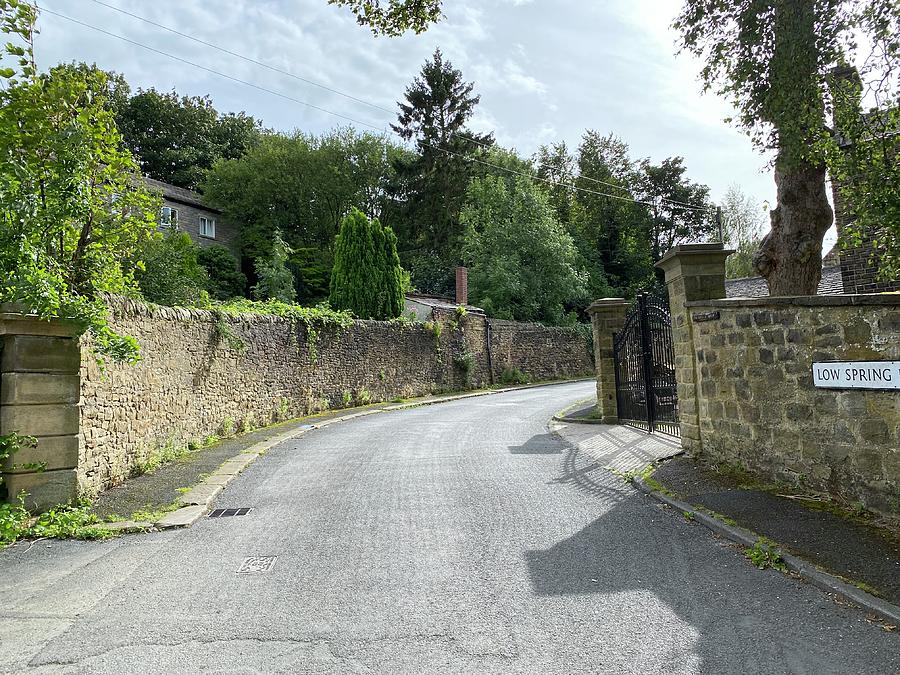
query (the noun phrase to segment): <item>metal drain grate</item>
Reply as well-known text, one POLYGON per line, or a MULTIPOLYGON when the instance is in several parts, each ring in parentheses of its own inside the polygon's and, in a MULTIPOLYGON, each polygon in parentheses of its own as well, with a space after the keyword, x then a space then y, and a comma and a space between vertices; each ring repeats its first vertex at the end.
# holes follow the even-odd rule
POLYGON ((215 518, 239 516, 243 516, 247 514, 252 510, 248 507, 244 507, 240 508, 213 509, 208 515, 209 518, 215 518))

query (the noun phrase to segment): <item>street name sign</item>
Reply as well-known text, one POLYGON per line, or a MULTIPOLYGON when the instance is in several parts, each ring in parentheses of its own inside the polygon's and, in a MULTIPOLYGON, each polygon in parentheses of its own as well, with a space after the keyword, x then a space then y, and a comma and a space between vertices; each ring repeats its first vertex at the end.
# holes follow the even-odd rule
POLYGON ((812 368, 814 385, 819 388, 846 389, 868 389, 883 390, 900 389, 900 361, 872 361, 870 362, 833 362, 813 363, 812 368))

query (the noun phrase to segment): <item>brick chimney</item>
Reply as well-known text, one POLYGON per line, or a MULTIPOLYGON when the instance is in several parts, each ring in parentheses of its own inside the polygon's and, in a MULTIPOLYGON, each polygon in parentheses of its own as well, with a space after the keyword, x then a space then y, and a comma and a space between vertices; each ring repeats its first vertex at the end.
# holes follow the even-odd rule
POLYGON ((468 271, 466 267, 461 266, 456 268, 456 305, 468 305, 468 271))

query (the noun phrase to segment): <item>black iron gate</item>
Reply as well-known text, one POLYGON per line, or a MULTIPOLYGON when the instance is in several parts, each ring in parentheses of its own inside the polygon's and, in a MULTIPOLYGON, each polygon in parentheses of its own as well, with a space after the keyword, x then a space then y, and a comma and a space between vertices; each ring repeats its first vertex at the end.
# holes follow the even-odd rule
POLYGON ((653 294, 641 293, 627 317, 622 331, 614 335, 614 352, 618 416, 621 422, 652 432, 656 431, 674 436, 680 436, 674 349, 670 312, 667 301, 653 294))

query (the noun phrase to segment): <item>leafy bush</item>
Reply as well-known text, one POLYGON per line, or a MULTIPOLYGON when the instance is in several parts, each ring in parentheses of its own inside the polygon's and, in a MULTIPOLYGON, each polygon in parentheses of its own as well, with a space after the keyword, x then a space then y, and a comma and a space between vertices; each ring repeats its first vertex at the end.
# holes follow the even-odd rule
POLYGON ((197 257, 198 263, 204 268, 208 276, 207 289, 213 299, 223 301, 236 297, 244 297, 247 281, 246 276, 240 271, 238 260, 228 249, 220 245, 200 248, 197 257))
POLYGON ((503 384, 515 385, 516 384, 527 384, 530 382, 530 378, 517 367, 511 367, 507 366, 501 373, 500 382, 503 384))
POLYGON ((92 511, 89 502, 75 502, 71 504, 58 506, 37 516, 34 520, 24 507, 21 498, 15 503, 0 504, 0 544, 10 544, 24 538, 63 538, 96 539, 114 536, 112 532, 95 526, 101 521, 92 511))
POLYGON ((107 76, 98 70, 57 67, 39 74, 33 47, 37 10, 32 2, 0 2, 0 29, 7 37, 0 74, 0 302, 20 303, 43 318, 56 316, 70 319, 92 334, 91 347, 100 354, 131 361, 139 358, 136 340, 113 332, 108 324, 108 310, 100 294, 133 292, 135 286, 131 268, 124 264, 154 230, 158 201, 144 188, 137 166, 125 148, 108 106, 107 76))
POLYGON ((138 254, 139 266, 136 276, 141 293, 147 301, 168 306, 208 306, 209 300, 205 290, 208 283, 208 277, 204 268, 198 262, 198 248, 187 233, 175 230, 170 230, 164 233, 158 233, 138 254))
POLYGON ((292 251, 283 240, 280 235, 276 233, 270 257, 257 260, 254 267, 259 281, 252 289, 254 300, 274 300, 286 303, 292 303, 296 298, 296 292, 293 275, 286 265, 292 251))

